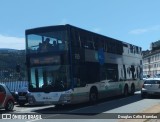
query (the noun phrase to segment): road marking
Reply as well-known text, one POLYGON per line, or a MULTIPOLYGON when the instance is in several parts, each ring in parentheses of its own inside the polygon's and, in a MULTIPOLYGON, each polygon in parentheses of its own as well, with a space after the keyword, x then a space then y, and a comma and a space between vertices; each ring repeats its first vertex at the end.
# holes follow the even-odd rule
MULTIPOLYGON (((39 110, 39 107, 40 106, 34 107, 31 106, 30 108, 22 107, 20 107, 20 108, 16 106, 16 108, 17 108, 19 109, 15 111, 18 112, 25 112, 29 111, 29 112, 36 110, 39 110), (37 109, 37 107, 38 107, 38 108, 37 109), (31 110, 32 111, 30 111, 30 110, 31 110)), ((42 109, 50 107, 54 107, 54 105, 49 105, 47 106, 42 106, 40 109, 42 109)), ((27 107, 28 107, 28 106, 27 105, 27 107)), ((33 113, 34 113, 35 112, 33 112, 33 113)))

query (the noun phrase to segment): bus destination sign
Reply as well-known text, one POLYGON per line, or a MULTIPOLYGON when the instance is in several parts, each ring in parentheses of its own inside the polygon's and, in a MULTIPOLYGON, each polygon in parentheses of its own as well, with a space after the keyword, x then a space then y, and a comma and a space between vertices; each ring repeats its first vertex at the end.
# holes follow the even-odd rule
POLYGON ((47 57, 34 57, 30 59, 31 65, 40 65, 53 64, 59 64, 60 62, 60 56, 49 56, 47 57))

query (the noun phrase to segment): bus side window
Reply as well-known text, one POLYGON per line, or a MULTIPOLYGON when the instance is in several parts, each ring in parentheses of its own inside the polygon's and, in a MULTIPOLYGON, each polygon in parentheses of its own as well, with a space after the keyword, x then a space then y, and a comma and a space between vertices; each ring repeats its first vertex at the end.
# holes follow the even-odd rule
POLYGON ((85 43, 85 47, 89 49, 94 49, 94 42, 90 41, 88 41, 85 43))
POLYGON ((81 39, 79 33, 75 31, 71 32, 73 33, 71 37, 73 41, 74 45, 74 47, 81 47, 81 39))

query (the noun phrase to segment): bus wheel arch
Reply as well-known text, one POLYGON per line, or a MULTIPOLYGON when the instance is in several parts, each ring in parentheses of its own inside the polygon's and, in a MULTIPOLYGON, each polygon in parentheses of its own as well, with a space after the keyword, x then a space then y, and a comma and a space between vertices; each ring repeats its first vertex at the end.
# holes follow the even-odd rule
POLYGON ((134 83, 132 83, 131 88, 130 94, 133 95, 134 95, 135 90, 135 86, 134 83))
POLYGON ((124 97, 127 97, 128 95, 128 85, 126 83, 124 87, 124 92, 123 93, 124 97))
POLYGON ((94 87, 91 87, 89 95, 89 100, 90 104, 96 104, 98 100, 98 90, 96 86, 92 86, 94 87))

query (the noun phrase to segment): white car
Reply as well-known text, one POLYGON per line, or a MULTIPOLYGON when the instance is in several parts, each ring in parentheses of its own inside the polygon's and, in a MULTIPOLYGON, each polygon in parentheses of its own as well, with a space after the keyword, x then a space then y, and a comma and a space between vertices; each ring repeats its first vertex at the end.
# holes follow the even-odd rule
POLYGON ((160 97, 160 78, 149 78, 145 80, 141 90, 141 97, 144 98, 148 96, 149 95, 159 95, 160 97))
POLYGON ((145 80, 151 77, 149 76, 151 75, 143 75, 143 80, 145 80))
POLYGON ((14 98, 9 90, 4 84, 0 84, 0 109, 4 109, 3 108, 8 111, 12 111, 14 107, 14 98))

